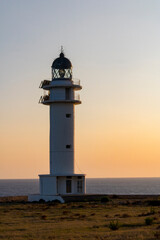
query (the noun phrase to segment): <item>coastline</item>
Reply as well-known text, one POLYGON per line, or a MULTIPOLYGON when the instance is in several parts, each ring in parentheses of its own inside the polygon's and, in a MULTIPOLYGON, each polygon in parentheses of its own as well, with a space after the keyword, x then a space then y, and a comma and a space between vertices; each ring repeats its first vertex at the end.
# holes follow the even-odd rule
MULTIPOLYGON (((65 198, 66 202, 85 202, 100 201, 101 199, 106 197, 110 199, 128 200, 150 200, 150 199, 154 200, 158 200, 160 196, 160 195, 140 195, 121 195, 113 194, 115 195, 107 194, 87 194, 83 195, 74 195, 62 196, 65 198)), ((19 203, 24 202, 28 202, 28 196, 24 195, 25 196, 6 196, 0 197, 0 203, 6 203, 4 202, 10 203, 15 202, 19 203)))

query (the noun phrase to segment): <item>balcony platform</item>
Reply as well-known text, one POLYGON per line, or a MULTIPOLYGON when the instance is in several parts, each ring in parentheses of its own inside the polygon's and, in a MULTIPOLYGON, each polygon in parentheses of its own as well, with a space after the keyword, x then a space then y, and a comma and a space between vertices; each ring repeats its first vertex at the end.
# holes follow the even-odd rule
POLYGON ((45 90, 50 90, 52 88, 59 88, 70 87, 75 89, 73 90, 81 90, 82 88, 81 84, 80 86, 80 81, 79 79, 73 80, 75 79, 71 80, 69 79, 63 80, 59 79, 61 80, 56 80, 50 81, 52 80, 46 80, 42 81, 39 87, 45 90))
POLYGON ((81 104, 81 101, 79 100, 48 100, 44 101, 39 102, 45 105, 49 105, 53 103, 72 103, 76 105, 81 104))

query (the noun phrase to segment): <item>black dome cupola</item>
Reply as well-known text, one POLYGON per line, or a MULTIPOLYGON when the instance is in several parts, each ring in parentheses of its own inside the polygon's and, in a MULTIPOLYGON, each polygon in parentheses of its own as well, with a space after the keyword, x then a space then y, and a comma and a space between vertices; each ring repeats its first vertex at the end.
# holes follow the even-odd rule
POLYGON ((58 58, 55 59, 52 64, 52 80, 71 80, 72 78, 72 65, 69 59, 65 57, 63 52, 61 49, 61 52, 58 58))

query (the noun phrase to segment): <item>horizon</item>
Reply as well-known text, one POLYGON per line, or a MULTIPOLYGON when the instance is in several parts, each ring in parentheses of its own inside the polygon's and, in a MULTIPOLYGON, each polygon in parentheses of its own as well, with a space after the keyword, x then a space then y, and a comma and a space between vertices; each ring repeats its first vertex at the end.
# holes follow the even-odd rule
MULTIPOLYGON (((156 178, 160 178, 160 177, 87 177, 84 179, 149 179, 156 178)), ((39 182, 39 178, 12 178, 14 179, 5 178, 7 179, 3 178, 5 179, 0 179, 1 180, 38 180, 39 182)))

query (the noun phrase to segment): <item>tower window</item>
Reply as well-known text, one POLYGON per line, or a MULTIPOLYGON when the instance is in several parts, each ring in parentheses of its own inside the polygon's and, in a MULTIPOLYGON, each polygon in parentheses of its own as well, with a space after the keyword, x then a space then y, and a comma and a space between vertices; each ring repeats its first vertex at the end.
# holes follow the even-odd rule
POLYGON ((71 114, 66 114, 66 118, 71 118, 71 114))
POLYGON ((71 145, 66 145, 66 148, 69 149, 71 148, 71 145))
POLYGON ((67 88, 65 89, 66 99, 66 100, 70 100, 70 90, 71 89, 67 88))

